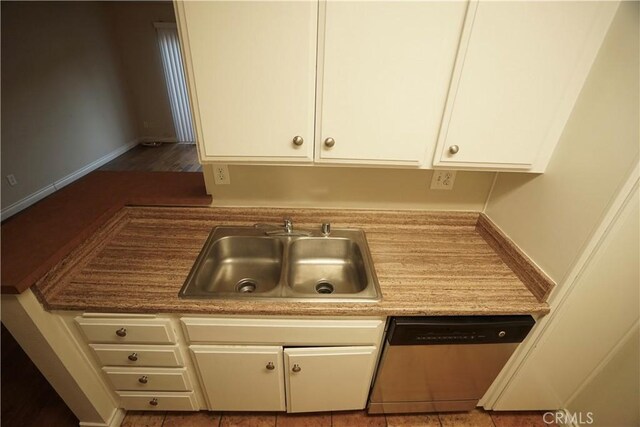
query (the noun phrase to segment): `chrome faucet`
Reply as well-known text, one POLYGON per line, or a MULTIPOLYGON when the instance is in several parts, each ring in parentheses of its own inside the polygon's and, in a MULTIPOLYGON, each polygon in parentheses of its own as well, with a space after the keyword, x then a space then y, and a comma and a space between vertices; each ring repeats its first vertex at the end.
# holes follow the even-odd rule
POLYGON ((292 234, 293 232, 293 223, 291 219, 289 218, 285 218, 284 221, 284 232, 287 234, 292 234))
POLYGON ((283 222, 283 226, 281 227, 270 224, 266 224, 262 223, 254 224, 254 227, 263 230, 266 235, 271 236, 310 236, 312 233, 309 231, 298 230, 294 231, 292 218, 285 218, 283 222))
POLYGON ((327 223, 322 223, 321 228, 321 232, 324 237, 328 237, 330 235, 331 231, 331 227, 330 223, 326 222, 327 223))

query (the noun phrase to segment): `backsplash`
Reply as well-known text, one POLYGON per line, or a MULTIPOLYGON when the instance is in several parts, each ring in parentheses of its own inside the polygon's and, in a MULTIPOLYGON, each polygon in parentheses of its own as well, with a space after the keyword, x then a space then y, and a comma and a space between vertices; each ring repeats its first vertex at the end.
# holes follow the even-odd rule
POLYGON ((429 170, 408 169, 299 166, 257 166, 229 165, 231 185, 215 185, 213 177, 213 166, 206 164, 203 168, 208 190, 213 194, 213 206, 270 206, 403 209, 475 211, 482 211, 491 188, 495 172, 468 172, 458 171, 453 190, 430 190, 433 171, 429 170))

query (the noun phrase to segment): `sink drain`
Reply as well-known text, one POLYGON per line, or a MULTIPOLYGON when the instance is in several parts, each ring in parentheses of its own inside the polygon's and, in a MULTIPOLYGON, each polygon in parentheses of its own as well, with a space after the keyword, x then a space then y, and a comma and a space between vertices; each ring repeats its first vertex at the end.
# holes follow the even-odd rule
POLYGON ((334 292, 334 286, 330 283, 326 281, 320 281, 315 287, 317 293, 322 294, 330 294, 334 292))
POLYGON ((251 279, 242 279, 237 283, 236 287, 236 291, 242 293, 251 293, 255 291, 257 286, 257 282, 255 280, 251 279))

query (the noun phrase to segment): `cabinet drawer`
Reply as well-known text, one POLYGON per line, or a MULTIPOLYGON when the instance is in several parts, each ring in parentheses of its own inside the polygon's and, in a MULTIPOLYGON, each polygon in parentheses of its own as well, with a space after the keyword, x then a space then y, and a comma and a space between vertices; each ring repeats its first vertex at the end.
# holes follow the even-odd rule
POLYGON ((76 321, 90 343, 154 343, 158 344, 167 343, 175 343, 176 339, 175 334, 168 319, 122 319, 116 318, 110 319, 90 318, 76 317, 76 321))
POLYGON ((128 392, 122 391, 117 393, 120 399, 120 406, 126 410, 158 410, 195 411, 199 409, 195 398, 194 392, 128 392))
POLYGON ((190 391, 192 387, 186 368, 133 368, 125 367, 121 368, 113 367, 105 367, 103 370, 116 390, 133 391, 190 391))
POLYGON ((188 340, 192 343, 202 342, 215 343, 295 345, 356 345, 360 344, 379 345, 381 341, 384 328, 384 320, 320 320, 298 319, 240 319, 182 318, 188 340))
POLYGON ((95 352, 99 360, 103 366, 111 365, 116 366, 147 366, 170 367, 182 367, 183 361, 177 346, 152 346, 130 345, 91 344, 90 346, 95 352))

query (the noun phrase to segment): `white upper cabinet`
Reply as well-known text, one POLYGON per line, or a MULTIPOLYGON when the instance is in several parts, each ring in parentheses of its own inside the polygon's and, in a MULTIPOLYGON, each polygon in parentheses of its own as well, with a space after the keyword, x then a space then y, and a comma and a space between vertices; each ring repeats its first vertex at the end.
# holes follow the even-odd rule
POLYGON ((239 163, 307 163, 543 172, 558 141, 616 11, 619 2, 593 1, 336 1, 175 1, 183 48, 201 161, 239 163))
POLYGON ((187 71, 202 161, 275 161, 280 162, 309 161, 313 159, 317 26, 317 2, 306 1, 186 1, 176 3, 176 7, 187 71))
POLYGON ((503 2, 482 1, 470 3, 442 126, 434 158, 434 166, 473 169, 510 169, 534 172, 543 172, 559 138, 618 6, 618 2, 580 2, 548 1, 503 2))
POLYGON ((467 6, 467 2, 351 2, 330 1, 320 3, 320 34, 318 70, 318 109, 316 143, 316 162, 327 163, 392 164, 414 167, 421 166, 434 150, 467 6))

